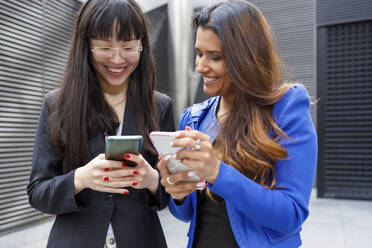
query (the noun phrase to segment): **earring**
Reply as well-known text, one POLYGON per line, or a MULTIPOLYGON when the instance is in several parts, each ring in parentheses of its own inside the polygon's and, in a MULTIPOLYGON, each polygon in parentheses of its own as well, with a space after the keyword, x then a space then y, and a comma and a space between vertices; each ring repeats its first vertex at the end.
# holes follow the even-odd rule
POLYGON ((139 52, 141 52, 143 49, 142 44, 139 48, 139 52))

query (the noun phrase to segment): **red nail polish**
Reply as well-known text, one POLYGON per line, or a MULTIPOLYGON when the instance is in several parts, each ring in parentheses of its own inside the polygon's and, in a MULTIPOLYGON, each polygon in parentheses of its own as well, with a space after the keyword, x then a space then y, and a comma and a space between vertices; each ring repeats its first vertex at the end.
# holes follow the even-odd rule
POLYGON ((129 154, 125 154, 124 157, 124 158, 129 159, 131 156, 129 154))
POLYGON ((122 163, 122 167, 126 167, 127 166, 126 163, 122 163))
POLYGON ((192 129, 188 126, 186 126, 185 130, 187 131, 191 131, 192 129))
POLYGON ((125 194, 125 195, 130 193, 128 192, 130 191, 124 191, 123 194, 125 194))
POLYGON ((134 182, 133 181, 132 186, 136 186, 138 183, 139 182, 134 182))
POLYGON ((107 172, 111 170, 108 168, 104 168, 104 172, 105 171, 107 172))
POLYGON ((159 161, 163 158, 159 155, 158 158, 159 161))
POLYGON ((105 181, 109 181, 109 177, 106 176, 102 179, 105 181))
POLYGON ((140 172, 136 170, 132 173, 135 175, 138 175, 139 173, 140 172))

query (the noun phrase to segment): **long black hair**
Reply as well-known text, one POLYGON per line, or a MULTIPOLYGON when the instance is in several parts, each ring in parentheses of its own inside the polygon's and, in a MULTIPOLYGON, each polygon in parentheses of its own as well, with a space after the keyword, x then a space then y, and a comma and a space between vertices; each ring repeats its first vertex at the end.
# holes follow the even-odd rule
POLYGON ((137 124, 144 139, 143 145, 145 149, 155 152, 148 137, 149 132, 158 128, 155 113, 154 91, 155 87, 155 74, 154 63, 145 19, 141 9, 135 1, 131 0, 89 0, 83 5, 78 13, 68 61, 63 81, 57 95, 56 101, 52 109, 51 120, 51 128, 52 138, 59 150, 58 152, 63 152, 71 162, 69 170, 84 165, 86 159, 88 137, 99 130, 107 135, 115 135, 119 121, 113 110, 105 100, 101 86, 96 75, 95 70, 91 62, 90 39, 108 39, 115 35, 117 40, 125 41, 140 39, 143 46, 138 65, 130 77, 128 89, 128 94, 132 94, 137 112, 137 124), (113 27, 117 28, 113 33, 113 27))

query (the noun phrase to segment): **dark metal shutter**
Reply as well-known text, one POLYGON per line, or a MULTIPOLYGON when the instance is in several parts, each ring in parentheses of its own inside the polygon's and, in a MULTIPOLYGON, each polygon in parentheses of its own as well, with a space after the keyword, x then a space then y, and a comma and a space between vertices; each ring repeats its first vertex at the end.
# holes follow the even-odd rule
POLYGON ((360 21, 367 20, 371 19, 372 4, 372 0, 320 0, 316 0, 316 22, 317 26, 325 26, 337 24, 352 23, 360 21))
POLYGON ((34 139, 40 110, 44 94, 57 86, 65 66, 74 16, 80 4, 74 1, 32 1, 26 0, 9 1, 5 0, 0 2, 0 132, 0 233, 14 227, 44 218, 42 214, 29 206, 26 191, 31 165, 34 139))
POLYGON ((319 99, 318 122, 319 146, 318 189, 318 197, 361 199, 372 199, 372 20, 359 22, 327 26, 318 28, 318 85, 319 99))
POLYGON ((168 5, 166 4, 150 11, 144 14, 147 19, 149 35, 155 62, 156 72, 157 86, 157 90, 158 90, 171 96, 170 74, 169 53, 171 49, 169 38, 168 11, 168 5))

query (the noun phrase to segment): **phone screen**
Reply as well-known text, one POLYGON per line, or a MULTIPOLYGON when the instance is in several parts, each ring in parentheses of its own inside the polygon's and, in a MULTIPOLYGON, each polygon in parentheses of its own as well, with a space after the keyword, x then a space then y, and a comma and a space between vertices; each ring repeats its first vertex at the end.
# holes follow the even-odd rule
POLYGON ((141 149, 142 143, 142 136, 140 135, 128 135, 126 136, 109 136, 106 138, 106 142, 105 153, 107 159, 111 160, 115 160, 124 162, 129 166, 136 166, 136 163, 132 161, 128 160, 124 158, 124 155, 128 153, 135 154, 139 154, 141 149))

